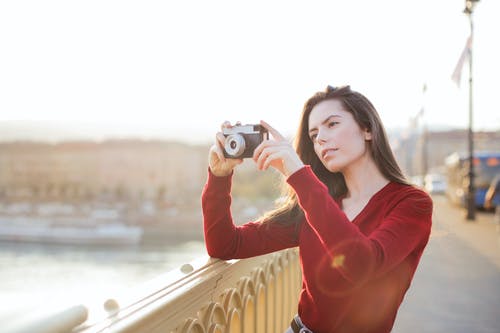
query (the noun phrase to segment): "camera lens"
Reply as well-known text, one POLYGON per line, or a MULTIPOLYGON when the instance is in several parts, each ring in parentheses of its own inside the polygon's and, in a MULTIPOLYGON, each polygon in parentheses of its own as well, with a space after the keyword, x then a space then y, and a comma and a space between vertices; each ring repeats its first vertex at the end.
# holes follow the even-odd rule
POLYGON ((226 137, 224 145, 224 149, 228 156, 237 158, 243 154, 245 150, 245 140, 243 136, 239 134, 234 134, 226 137))

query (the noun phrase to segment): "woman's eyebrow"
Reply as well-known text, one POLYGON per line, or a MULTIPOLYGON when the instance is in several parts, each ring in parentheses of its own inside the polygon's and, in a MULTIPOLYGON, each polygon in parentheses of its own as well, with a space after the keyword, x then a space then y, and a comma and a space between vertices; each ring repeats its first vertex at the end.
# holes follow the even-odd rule
MULTIPOLYGON (((327 123, 332 119, 330 118, 334 118, 336 117, 341 118, 341 116, 339 115, 334 114, 329 116, 326 119, 321 122, 321 125, 325 125, 327 123)), ((309 133, 310 133, 317 130, 317 128, 316 127, 309 129, 309 133)))

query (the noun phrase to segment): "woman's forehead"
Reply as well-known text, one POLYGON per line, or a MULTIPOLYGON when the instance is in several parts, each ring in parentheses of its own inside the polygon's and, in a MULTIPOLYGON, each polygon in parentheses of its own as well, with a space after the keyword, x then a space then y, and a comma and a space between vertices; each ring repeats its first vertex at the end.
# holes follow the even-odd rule
POLYGON ((309 115, 309 127, 316 127, 322 123, 326 118, 333 116, 338 116, 343 118, 351 116, 350 112, 346 111, 341 101, 335 99, 326 100, 321 102, 314 106, 309 115))

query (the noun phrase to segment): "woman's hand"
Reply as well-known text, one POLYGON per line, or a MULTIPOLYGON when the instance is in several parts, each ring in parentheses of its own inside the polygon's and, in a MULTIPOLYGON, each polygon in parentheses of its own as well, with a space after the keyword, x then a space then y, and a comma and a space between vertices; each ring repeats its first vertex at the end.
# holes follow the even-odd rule
MULTIPOLYGON (((210 148, 208 161, 210 170, 215 176, 221 177, 230 175, 235 167, 243 162, 243 159, 235 159, 225 158, 223 153, 223 149, 225 138, 222 132, 217 132, 216 137, 215 144, 210 148)), ((231 127, 231 125, 227 120, 221 125, 221 129, 224 128, 231 127)))
POLYGON ((303 167, 304 165, 290 143, 275 129, 265 122, 261 120, 261 125, 267 129, 274 139, 275 140, 265 140, 254 150, 253 159, 256 163, 259 170, 266 170, 269 166, 273 167, 287 177, 303 167))

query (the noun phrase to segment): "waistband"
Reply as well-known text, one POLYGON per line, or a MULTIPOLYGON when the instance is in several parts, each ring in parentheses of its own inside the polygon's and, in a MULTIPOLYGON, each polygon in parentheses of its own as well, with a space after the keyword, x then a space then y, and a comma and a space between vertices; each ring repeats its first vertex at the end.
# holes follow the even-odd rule
POLYGON ((297 314, 292 320, 290 326, 294 333, 313 333, 312 331, 303 324, 299 316, 297 314))

